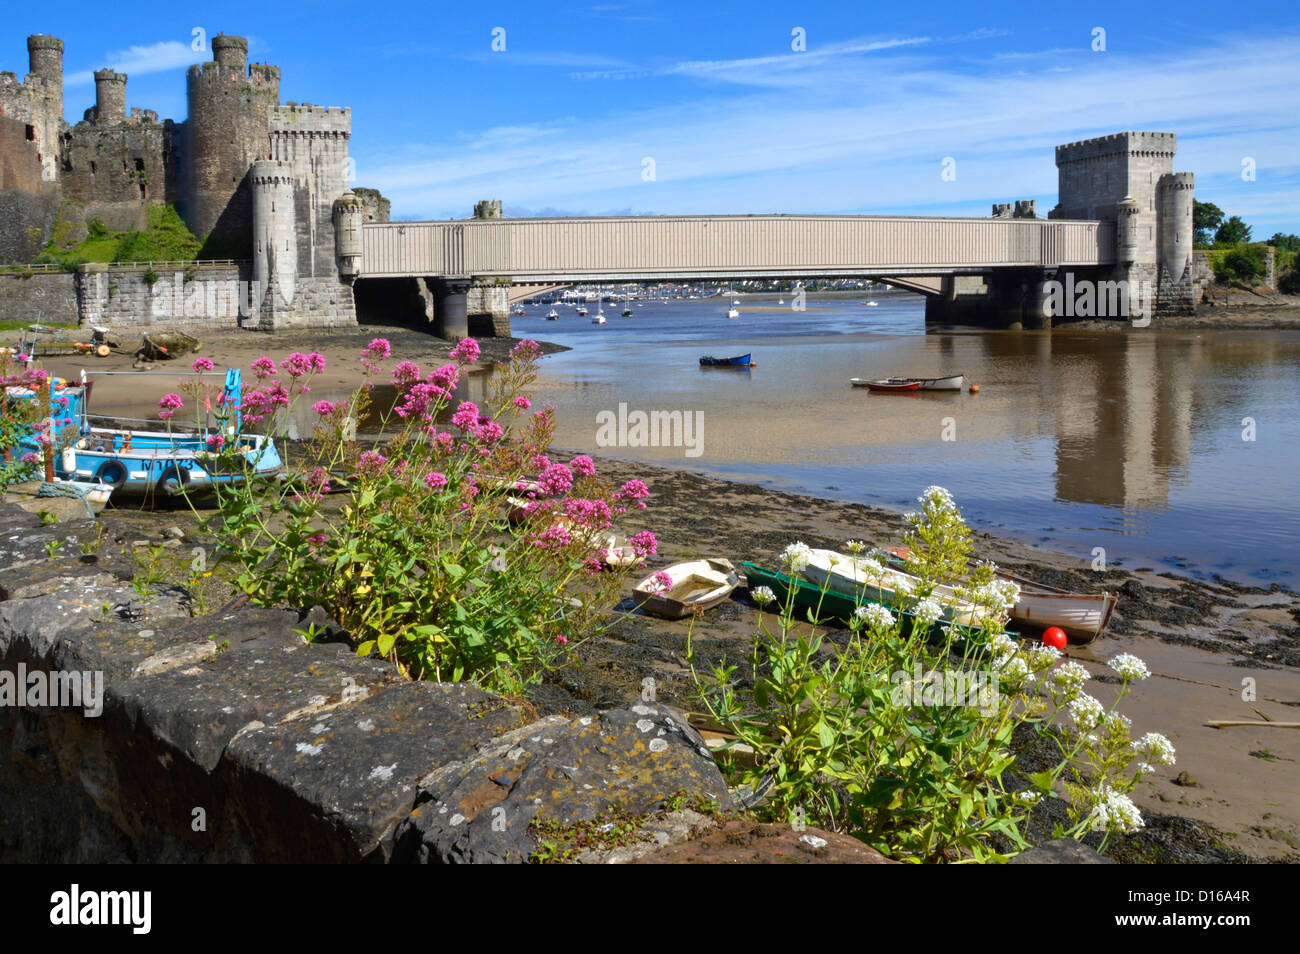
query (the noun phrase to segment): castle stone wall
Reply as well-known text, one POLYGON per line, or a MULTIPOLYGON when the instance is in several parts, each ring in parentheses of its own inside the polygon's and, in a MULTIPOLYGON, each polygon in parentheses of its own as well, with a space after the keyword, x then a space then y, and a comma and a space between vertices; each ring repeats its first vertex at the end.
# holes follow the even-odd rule
POLYGON ((155 202, 174 204, 180 200, 175 149, 177 130, 170 120, 163 123, 121 120, 115 123, 82 121, 70 130, 66 142, 61 180, 64 197, 83 206, 86 220, 97 217, 102 218, 110 230, 119 231, 146 224, 148 204, 155 202))
POLYGON ((337 276, 333 214, 333 201, 348 190, 348 147, 351 125, 350 109, 291 103, 270 110, 269 146, 271 158, 292 164, 298 198, 296 202, 299 274, 306 276, 337 276))
POLYGON ((44 323, 49 322, 69 323, 78 315, 75 275, 67 272, 37 273, 29 275, 0 273, 0 322, 44 323))

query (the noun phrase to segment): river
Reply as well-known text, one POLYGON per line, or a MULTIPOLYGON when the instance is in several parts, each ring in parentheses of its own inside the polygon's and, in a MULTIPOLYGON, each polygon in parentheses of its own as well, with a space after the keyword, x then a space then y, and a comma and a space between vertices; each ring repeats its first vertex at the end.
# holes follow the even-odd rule
POLYGON ((640 303, 633 318, 620 318, 621 304, 607 306, 608 324, 595 325, 563 306, 560 321, 544 321, 545 307, 513 319, 513 333, 566 344, 574 350, 547 356, 533 397, 558 408, 557 447, 687 468, 759 484, 903 510, 931 483, 949 488, 972 526, 1131 569, 1147 567, 1258 584, 1274 581, 1295 587, 1300 556, 1300 331, 1172 331, 926 332, 921 297, 883 294, 876 302, 810 300, 802 313, 769 299, 746 299, 739 319, 727 319, 723 300, 640 303), (599 426, 621 413, 637 411, 680 411, 703 424, 697 447, 608 446, 613 429, 599 426), (980 392, 880 395, 848 386, 850 377, 933 376, 959 372, 980 392), (757 366, 750 371, 700 368, 698 356, 752 353, 757 366))

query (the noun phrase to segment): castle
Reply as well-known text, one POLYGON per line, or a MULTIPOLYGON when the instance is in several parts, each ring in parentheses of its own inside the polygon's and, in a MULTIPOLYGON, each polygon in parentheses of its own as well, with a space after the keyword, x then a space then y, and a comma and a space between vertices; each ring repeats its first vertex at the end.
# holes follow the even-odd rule
MULTIPOLYGON (((223 281, 237 274, 253 291, 240 326, 262 328, 348 326, 357 322, 352 287, 360 257, 361 221, 388 219, 377 194, 363 199, 349 189, 350 109, 280 101, 280 70, 277 66, 247 63, 247 39, 219 34, 211 40, 212 61, 191 66, 187 73, 188 118, 183 122, 159 118, 154 110, 126 107, 127 75, 104 69, 95 72, 96 102, 74 126, 64 121, 63 41, 53 36, 28 37, 29 73, 21 83, 13 73, 0 73, 0 262, 30 263, 53 236, 80 238, 96 218, 112 231, 146 227, 151 204, 174 204, 192 233, 204 241, 204 257, 230 260, 223 281)), ((81 289, 77 297, 94 299, 95 289, 81 289)))

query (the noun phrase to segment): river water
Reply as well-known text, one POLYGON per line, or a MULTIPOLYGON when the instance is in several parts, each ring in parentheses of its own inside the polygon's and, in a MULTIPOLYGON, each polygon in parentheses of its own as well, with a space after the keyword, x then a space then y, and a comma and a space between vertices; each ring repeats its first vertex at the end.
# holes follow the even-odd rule
POLYGON ((1295 586, 1300 555, 1300 331, 1130 330, 1122 332, 925 332, 921 297, 884 294, 874 307, 854 301, 810 301, 801 313, 772 299, 744 301, 739 319, 727 319, 722 299, 640 304, 632 318, 620 318, 621 305, 607 306, 608 323, 598 327, 564 306, 560 321, 545 321, 543 307, 513 318, 513 333, 568 345, 574 350, 545 357, 534 398, 558 408, 556 446, 630 460, 645 460, 800 492, 903 510, 931 483, 949 488, 972 526, 1073 554, 1088 565, 1102 552, 1110 564, 1295 586), (621 405, 623 418, 635 426, 634 412, 679 411, 703 425, 688 446, 631 446, 638 436, 633 425, 622 446, 610 446, 621 405), (961 372, 980 393, 877 394, 848 386, 850 377, 931 376, 961 372), (748 371, 700 368, 699 355, 727 356, 751 351, 758 366, 748 371))

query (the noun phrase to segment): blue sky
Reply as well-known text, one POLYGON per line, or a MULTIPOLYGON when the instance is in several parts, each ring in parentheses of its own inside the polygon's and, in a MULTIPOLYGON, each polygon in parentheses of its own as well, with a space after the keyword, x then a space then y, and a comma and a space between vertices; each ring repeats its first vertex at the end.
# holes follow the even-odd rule
POLYGON ((554 4, 304 3, 133 4, 108 16, 102 2, 10 9, 0 30, 0 68, 26 73, 26 34, 50 32, 65 39, 67 117, 74 121, 94 99, 90 71, 108 64, 129 73, 128 102, 180 120, 185 114, 184 67, 211 56, 191 50, 194 29, 247 35, 251 58, 283 67, 282 99, 352 107, 356 184, 376 187, 392 198, 394 218, 464 218, 478 198, 501 198, 509 215, 787 212, 988 215, 990 202, 1035 197, 1041 216, 1055 203, 1054 145, 1125 129, 1172 131, 1180 136, 1175 168, 1196 173, 1196 195, 1246 219, 1258 239, 1279 231, 1300 233, 1300 19, 1296 3, 1187 2, 1163 9, 1134 3, 889 4, 562 2, 554 4), (794 29, 804 30, 806 50, 792 50, 794 29), (955 161, 955 180, 941 178, 945 157, 955 161), (1104 29, 1105 51, 1093 50, 1095 28, 1104 29), (504 51, 491 48, 497 27, 504 30, 504 51), (1241 175, 1245 159, 1254 160, 1253 182, 1241 175))

